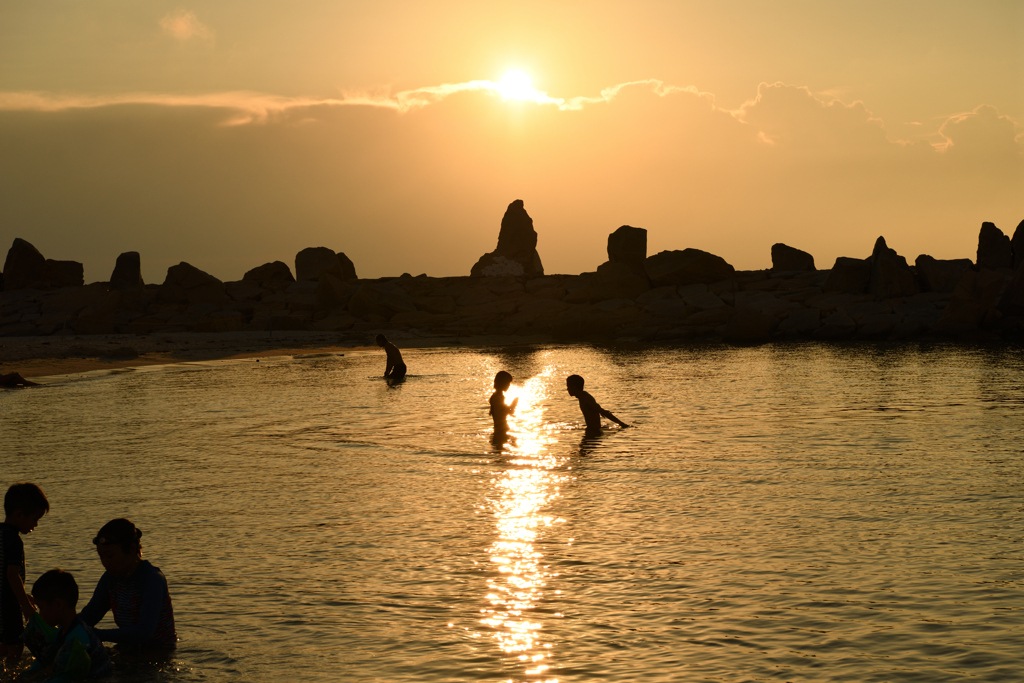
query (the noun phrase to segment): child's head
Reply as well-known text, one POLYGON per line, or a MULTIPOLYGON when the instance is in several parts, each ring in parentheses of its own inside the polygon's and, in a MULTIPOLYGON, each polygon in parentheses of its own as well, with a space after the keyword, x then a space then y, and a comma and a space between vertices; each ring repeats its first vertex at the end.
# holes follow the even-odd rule
POLYGON ((567 377, 566 382, 567 390, 569 394, 574 396, 583 390, 584 386, 584 378, 578 375, 571 375, 567 377))
POLYGON ((119 518, 110 521, 101 528, 93 540, 105 570, 119 576, 130 575, 141 558, 141 540, 142 533, 129 519, 119 518))
POLYGON ((26 534, 31 532, 37 525, 42 516, 49 511, 49 503, 43 491, 36 485, 32 483, 21 482, 13 485, 7 490, 4 500, 4 510, 7 521, 17 527, 21 533, 26 534))
POLYGON ((506 371, 500 371, 495 375, 494 382, 494 389, 501 391, 506 391, 510 386, 512 382, 512 375, 506 371))
POLYGON ((69 616, 73 617, 75 613, 79 594, 78 586, 72 574, 60 569, 52 569, 41 576, 35 581, 31 592, 41 616, 45 622, 53 626, 59 625, 69 616))
POLYGON ((383 347, 387 341, 387 338, 382 334, 377 334, 375 338, 376 344, 383 347))

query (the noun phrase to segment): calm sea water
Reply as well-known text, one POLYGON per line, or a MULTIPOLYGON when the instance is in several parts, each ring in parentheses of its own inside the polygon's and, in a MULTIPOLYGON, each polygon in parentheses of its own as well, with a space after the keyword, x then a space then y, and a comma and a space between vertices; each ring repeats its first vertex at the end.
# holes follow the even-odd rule
POLYGON ((86 600, 102 571, 89 540, 107 519, 128 515, 144 532, 144 554, 169 577, 181 643, 171 662, 120 672, 119 681, 859 681, 1022 681, 1024 671, 1024 350, 912 345, 887 347, 818 345, 660 348, 547 347, 406 352, 410 378, 392 387, 382 380, 383 354, 307 357, 149 368, 81 379, 61 378, 35 390, 0 391, 0 463, 4 482, 37 481, 47 492, 53 508, 26 542, 29 581, 56 565, 76 574, 86 600), (635 427, 585 438, 577 403, 565 393, 564 378, 581 373, 598 402, 635 427), (491 444, 487 401, 496 370, 511 371, 520 403, 509 444, 491 444))

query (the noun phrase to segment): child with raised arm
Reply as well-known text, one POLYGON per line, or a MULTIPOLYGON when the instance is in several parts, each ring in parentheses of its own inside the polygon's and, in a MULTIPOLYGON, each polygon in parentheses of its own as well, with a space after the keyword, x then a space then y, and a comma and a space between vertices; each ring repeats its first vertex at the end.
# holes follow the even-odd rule
POLYGON ((150 649, 170 649, 175 647, 177 639, 172 605, 166 578, 158 568, 142 558, 141 541, 142 532, 128 519, 121 518, 112 520, 102 527, 93 541, 105 570, 89 602, 81 611, 80 618, 89 626, 94 627, 108 611, 112 611, 117 629, 95 629, 101 641, 150 649))
POLYGON ((605 417, 624 428, 629 427, 629 425, 621 421, 609 411, 602 408, 593 396, 584 390, 585 379, 578 375, 571 375, 566 379, 567 390, 569 395, 577 398, 586 423, 586 431, 601 431, 601 416, 605 417))
POLYGON ((489 413, 493 419, 495 436, 501 436, 507 434, 508 430, 507 416, 513 414, 518 403, 518 398, 514 399, 511 404, 506 404, 504 393, 510 386, 512 382, 512 376, 507 371, 499 371, 495 376, 493 385, 495 390, 489 399, 490 405, 489 413))
POLYGON ((28 673, 43 672, 47 681, 67 681, 99 678, 111 672, 112 665, 108 654, 94 630, 84 623, 77 613, 76 609, 79 593, 77 582, 71 574, 60 569, 53 569, 40 576, 33 585, 32 594, 39 611, 37 619, 41 619, 46 625, 39 628, 43 646, 39 648, 34 646, 31 638, 29 644, 37 658, 28 673))
POLYGON ((4 499, 5 520, 0 527, 0 563, 3 573, 0 589, 0 656, 12 667, 21 657, 24 647, 23 635, 24 624, 32 618, 35 612, 35 607, 25 590, 25 561, 24 546, 19 534, 29 534, 37 525, 42 516, 49 511, 49 503, 41 489, 33 483, 16 483, 7 490, 4 499))

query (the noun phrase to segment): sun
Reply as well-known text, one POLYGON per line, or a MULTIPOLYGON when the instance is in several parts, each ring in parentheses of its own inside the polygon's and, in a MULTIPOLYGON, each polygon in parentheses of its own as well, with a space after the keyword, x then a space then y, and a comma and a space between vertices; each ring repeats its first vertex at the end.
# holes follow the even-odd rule
POLYGON ((500 82, 495 85, 495 90, 499 93, 506 99, 514 99, 521 100, 536 99, 537 95, 537 91, 533 88, 530 77, 522 71, 518 70, 512 70, 505 73, 500 82))

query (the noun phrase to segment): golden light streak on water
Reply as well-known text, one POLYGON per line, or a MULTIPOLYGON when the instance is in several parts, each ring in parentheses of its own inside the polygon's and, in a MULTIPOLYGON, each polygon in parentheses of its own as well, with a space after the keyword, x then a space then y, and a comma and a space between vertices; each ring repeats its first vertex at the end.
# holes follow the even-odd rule
MULTIPOLYGON (((562 470, 566 460, 549 452, 557 441, 550 425, 545 424, 543 401, 547 396, 546 379, 555 369, 551 367, 521 384, 514 383, 506 393, 506 401, 519 400, 517 411, 510 420, 511 438, 503 444, 496 464, 503 468, 494 470, 492 506, 496 521, 497 538, 489 548, 490 560, 498 569, 499 576, 489 581, 486 599, 490 606, 481 610, 481 621, 503 652, 516 657, 525 667, 523 673, 535 681, 548 670, 553 643, 543 642, 542 631, 544 626, 534 612, 542 598, 549 578, 555 576, 543 562, 544 556, 537 548, 537 543, 544 530, 565 521, 543 513, 560 493, 560 486, 567 476, 562 470)), ((542 683, 558 683, 556 678, 544 679, 542 683)))

